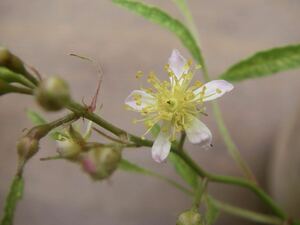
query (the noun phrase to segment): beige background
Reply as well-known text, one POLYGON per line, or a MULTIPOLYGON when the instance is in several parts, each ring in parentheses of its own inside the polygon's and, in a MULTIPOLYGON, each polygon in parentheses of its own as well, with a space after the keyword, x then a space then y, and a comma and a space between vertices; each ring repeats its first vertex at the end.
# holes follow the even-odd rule
MULTIPOLYGON (((123 103, 124 99, 130 91, 140 85, 134 78, 136 70, 153 70, 160 73, 172 49, 177 48, 187 55, 180 42, 168 32, 126 11, 115 6, 108 1, 94 0, 85 1, 81 0, 0 0, 0 43, 10 49, 25 60, 28 64, 33 65, 44 75, 60 74, 71 84, 74 97, 80 100, 84 97, 88 101, 93 94, 96 86, 97 77, 93 66, 67 55, 72 52, 88 56, 101 62, 105 75, 99 103, 103 103, 102 116, 119 126, 128 128, 133 133, 142 134, 144 127, 132 125, 131 121, 135 114, 124 110, 123 103)), ((180 192, 159 181, 150 178, 118 172, 112 177, 110 182, 94 183, 75 166, 64 161, 40 162, 39 157, 50 155, 55 151, 55 143, 43 141, 41 151, 28 166, 26 172, 26 192, 23 200, 18 208, 15 225, 52 225, 56 224, 89 225, 103 224, 108 225, 175 225, 176 215, 190 206, 190 200, 180 192)), ((199 30, 204 53, 207 58, 210 74, 215 77, 240 58, 245 57, 258 50, 286 44, 299 42, 300 0, 198 0, 189 0, 199 30)), ((235 90, 220 100, 226 122, 244 156, 250 164, 262 185, 266 185, 267 169, 270 157, 273 152, 274 139, 281 124, 287 121, 299 102, 300 87, 299 70, 257 80, 243 82, 235 86, 235 90)), ((0 98, 0 135, 1 139, 0 164, 0 205, 1 209, 16 165, 15 140, 21 135, 23 129, 32 126, 24 114, 25 108, 34 108, 40 110, 31 98, 8 95, 0 98)), ((236 175, 240 174, 228 155, 217 130, 211 114, 205 121, 214 134, 214 149, 210 151, 200 151, 197 146, 187 145, 195 158, 205 169, 225 174, 236 175)), ((241 189, 212 184, 209 189, 219 198, 241 206, 260 211, 265 210, 255 196, 241 189)), ((172 169, 166 164, 157 164, 152 161, 149 150, 137 150, 124 154, 133 161, 177 179, 172 169)), ((223 214, 218 224, 226 225, 241 224, 252 224, 223 214)), ((179 13, 170 1, 156 1, 150 1, 159 5, 179 18, 179 13)), ((49 118, 57 118, 57 114, 49 114, 49 118)))

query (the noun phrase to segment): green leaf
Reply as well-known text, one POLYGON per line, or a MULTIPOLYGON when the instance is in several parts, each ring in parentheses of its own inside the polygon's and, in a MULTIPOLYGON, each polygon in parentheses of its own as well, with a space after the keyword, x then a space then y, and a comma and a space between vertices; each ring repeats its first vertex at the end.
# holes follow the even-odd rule
POLYGON ((119 169, 129 172, 133 172, 142 174, 149 175, 153 174, 153 173, 139 166, 128 161, 124 159, 123 158, 119 165, 119 169))
POLYGON ((168 157, 169 162, 174 166, 176 171, 186 183, 187 183, 195 190, 198 186, 198 182, 199 182, 197 174, 191 169, 189 165, 184 162, 181 158, 174 153, 172 152, 171 151, 168 157))
POLYGON ((14 215, 18 201, 21 200, 23 194, 24 186, 24 182, 22 177, 18 176, 16 176, 13 181, 10 188, 10 191, 6 199, 6 201, 4 209, 4 214, 1 220, 1 225, 12 225, 13 223, 14 215))
POLYGON ((30 109, 26 110, 27 117, 28 117, 31 122, 35 125, 42 125, 47 123, 47 122, 41 115, 36 112, 32 110, 28 110, 30 109))
POLYGON ((207 225, 211 225, 214 224, 218 217, 220 213, 219 209, 215 206, 211 198, 212 197, 206 196, 206 212, 205 217, 206 223, 207 225))
POLYGON ((248 58, 234 65, 228 69, 225 73, 220 76, 220 78, 230 81, 239 81, 247 79, 260 77, 269 75, 300 67, 300 44, 296 45, 293 45, 282 47, 272 49, 259 52, 248 58))
POLYGON ((203 60, 197 43, 192 34, 185 25, 178 20, 172 17, 168 14, 157 7, 148 5, 137 1, 129 0, 112 0, 112 2, 124 7, 144 17, 145 18, 166 28, 173 33, 180 39, 183 44, 190 52, 197 62, 198 63, 203 64, 203 60))
POLYGON ((192 193, 189 189, 186 188, 169 178, 154 172, 147 169, 141 167, 128 161, 124 159, 123 158, 119 165, 119 169, 123 170, 124 171, 142 174, 145 175, 154 177, 159 179, 171 185, 181 191, 189 195, 193 194, 192 193))

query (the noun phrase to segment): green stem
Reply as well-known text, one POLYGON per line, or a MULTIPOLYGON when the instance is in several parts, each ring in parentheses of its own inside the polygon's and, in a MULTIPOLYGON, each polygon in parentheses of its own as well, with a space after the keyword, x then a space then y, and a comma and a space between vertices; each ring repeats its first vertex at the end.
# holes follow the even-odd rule
POLYGON ((193 170, 201 177, 205 178, 205 177, 211 182, 221 183, 226 184, 230 184, 246 188, 250 190, 255 194, 271 209, 273 213, 285 221, 287 218, 286 214, 282 211, 280 207, 274 202, 272 198, 268 195, 254 183, 245 179, 228 176, 215 175, 204 170, 199 166, 183 151, 175 151, 175 153, 179 155, 188 165, 190 165, 193 170))
POLYGON ((180 190, 187 194, 188 195, 192 195, 193 193, 192 191, 184 187, 171 179, 168 179, 170 178, 164 176, 157 173, 155 173, 151 171, 149 171, 149 175, 150 175, 159 179, 173 186, 179 190, 180 190))
POLYGON ((181 149, 183 149, 186 137, 186 133, 183 131, 181 134, 180 140, 178 144, 178 150, 181 151, 183 150, 181 149))
POLYGON ((211 197, 210 198, 210 199, 215 206, 220 210, 226 213, 230 214, 243 218, 254 221, 255 222, 269 224, 277 225, 281 225, 284 223, 279 218, 272 216, 259 213, 244 209, 238 208, 240 207, 233 206, 227 203, 222 202, 211 197))
POLYGON ((246 162, 242 157, 237 147, 233 141, 229 132, 224 122, 220 108, 217 102, 212 102, 213 112, 220 132, 225 143, 229 153, 233 159, 237 162, 239 166, 242 170, 245 176, 250 180, 256 183, 257 183, 256 179, 254 175, 249 167, 246 162))
POLYGON ((3 225, 12 225, 13 223, 14 215, 17 205, 17 204, 22 197, 23 193, 24 185, 24 181, 22 177, 23 176, 16 175, 14 178, 10 187, 10 190, 6 198, 6 200, 4 208, 4 213, 0 224, 3 225))
MULTIPOLYGON (((183 151, 178 151, 177 146, 173 145, 172 147, 172 151, 180 156, 199 176, 204 178, 207 177, 208 181, 229 184, 238 186, 246 188, 250 190, 255 194, 268 206, 269 206, 273 213, 282 219, 286 219, 286 215, 266 193, 262 190, 254 183, 250 181, 240 178, 228 176, 223 176, 212 174, 204 170, 199 166, 183 151)), ((152 141, 146 139, 142 139, 136 136, 126 132, 123 130, 111 124, 102 118, 95 114, 87 110, 86 108, 75 102, 71 102, 67 107, 78 115, 80 115, 90 120, 109 131, 117 136, 122 137, 127 137, 128 140, 133 142, 140 146, 146 146, 151 147, 153 143, 152 141)))
POLYGON ((142 139, 134 135, 128 133, 122 129, 119 128, 108 122, 96 114, 92 112, 90 112, 87 108, 76 102, 72 101, 71 100, 66 107, 70 110, 81 116, 90 120, 119 137, 123 140, 127 141, 131 141, 138 145, 139 146, 146 146, 151 147, 153 143, 154 142, 144 139, 142 139))
POLYGON ((198 182, 198 187, 196 188, 194 198, 193 207, 197 209, 200 207, 200 202, 201 204, 202 197, 204 194, 206 190, 208 184, 208 180, 209 179, 205 178, 201 181, 203 182, 198 182))
MULTIPOLYGON (((242 171, 245 176, 246 177, 256 183, 256 179, 250 168, 242 157, 237 147, 234 143, 228 130, 225 124, 219 107, 217 103, 213 101, 213 111, 215 119, 216 119, 219 130, 228 150, 229 153, 234 160, 242 171)), ((180 5, 177 0, 174 0, 180 10, 184 16, 193 35, 198 44, 200 46, 196 25, 191 14, 188 6, 186 2, 180 1, 180 5)), ((199 46, 199 58, 197 61, 202 67, 203 74, 205 82, 209 82, 211 79, 209 75, 205 60, 201 50, 199 46)))
POLYGON ((49 131, 53 130, 53 129, 62 125, 66 123, 67 123, 71 122, 80 118, 80 115, 78 115, 75 113, 71 113, 63 117, 51 122, 47 124, 49 127, 49 131))
POLYGON ((33 94, 33 90, 26 88, 13 86, 13 92, 22 94, 31 95, 33 94))

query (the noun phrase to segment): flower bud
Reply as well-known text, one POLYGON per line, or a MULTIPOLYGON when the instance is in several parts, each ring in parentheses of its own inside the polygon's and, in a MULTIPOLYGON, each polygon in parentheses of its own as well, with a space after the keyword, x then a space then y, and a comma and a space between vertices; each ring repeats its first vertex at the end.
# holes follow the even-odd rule
POLYGON ((38 102, 45 110, 52 111, 57 111, 63 108, 64 104, 68 101, 70 97, 69 88, 66 82, 63 80, 57 77, 51 77, 43 81, 37 89, 35 95, 38 102))
POLYGON ((121 159, 121 149, 119 146, 107 145, 108 146, 95 147, 90 149, 89 151, 82 155, 81 162, 82 167, 84 171, 88 173, 94 180, 102 180, 108 178, 117 168, 121 159))
POLYGON ((3 47, 0 46, 0 66, 2 66, 6 67, 12 71, 23 74, 26 73, 26 70, 23 63, 18 57, 13 54, 7 49, 3 47))
POLYGON ((191 209, 189 210, 184 212, 180 214, 176 223, 176 225, 203 225, 201 218, 201 216, 197 209, 191 209))
POLYGON ((33 155, 37 153, 39 146, 39 140, 36 138, 27 136, 23 136, 18 142, 17 147, 19 158, 22 162, 24 162, 30 159, 33 155))
POLYGON ((66 158, 64 159, 68 159, 72 161, 73 161, 77 160, 79 155, 82 151, 82 147, 77 143, 70 139, 64 139, 66 140, 57 141, 58 145, 58 151, 61 157, 66 158))
POLYGON ((48 125, 41 125, 36 127, 35 127, 28 131, 24 136, 20 138, 17 144, 17 147, 19 158, 21 162, 25 162, 30 159, 33 155, 37 153, 39 146, 39 140, 46 135, 47 135, 50 129, 48 125))
POLYGON ((69 128, 67 133, 66 136, 57 141, 59 147, 58 151, 62 157, 70 160, 73 161, 77 160, 81 152, 84 151, 84 150, 86 143, 84 139, 80 133, 74 129, 72 125, 69 128))

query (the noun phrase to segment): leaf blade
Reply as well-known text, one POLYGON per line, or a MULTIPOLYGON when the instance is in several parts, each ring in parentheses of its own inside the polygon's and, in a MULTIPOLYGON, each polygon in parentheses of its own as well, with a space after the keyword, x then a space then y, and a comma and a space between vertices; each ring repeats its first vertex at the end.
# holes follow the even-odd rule
POLYGON ((32 110, 28 109, 27 111, 26 109, 26 114, 29 120, 35 125, 42 125, 47 123, 47 122, 41 115, 36 112, 32 110))
POLYGON ((160 179, 161 180, 165 182, 183 192, 189 195, 193 194, 192 193, 190 190, 185 187, 181 185, 175 181, 167 177, 154 172, 139 166, 124 159, 123 158, 119 165, 119 169, 129 172, 133 172, 160 179))
POLYGON ((295 45, 290 45, 271 49, 255 53, 255 54, 237 63, 232 66, 219 77, 229 81, 241 81, 247 79, 256 78, 265 76, 297 68, 300 67, 300 43, 295 45))
POLYGON ((166 28, 171 32, 175 34, 181 41, 184 46, 188 49, 197 62, 203 65, 203 59, 199 48, 197 43, 192 34, 186 26, 178 20, 172 17, 168 14, 162 10, 157 7, 148 5, 137 1, 129 0, 112 0, 113 3, 117 4, 126 8, 140 15, 149 20, 166 28))

